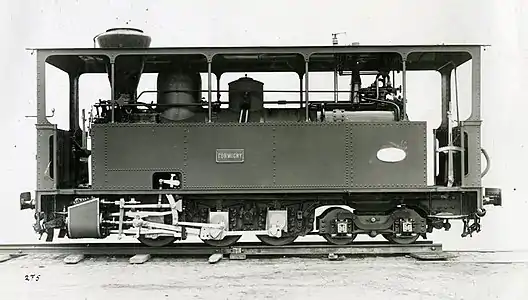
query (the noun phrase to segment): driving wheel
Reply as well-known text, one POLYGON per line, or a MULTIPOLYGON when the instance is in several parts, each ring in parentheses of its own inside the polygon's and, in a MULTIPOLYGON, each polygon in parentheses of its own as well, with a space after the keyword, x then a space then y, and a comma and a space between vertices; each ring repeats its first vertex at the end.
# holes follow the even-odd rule
POLYGON ((420 236, 421 235, 416 233, 412 233, 410 234, 403 234, 399 235, 393 234, 383 234, 382 236, 388 241, 392 243, 399 244, 411 244, 417 241, 417 240, 420 236))
POLYGON ((332 244, 337 245, 347 245, 352 243, 357 236, 357 234, 346 235, 342 236, 333 236, 330 234, 323 234, 322 237, 327 241, 332 244))
POLYGON ((242 237, 241 235, 238 235, 234 236, 225 236, 223 239, 219 240, 201 240, 206 244, 215 247, 227 247, 232 245, 236 243, 242 237))
POLYGON ((273 246, 282 246, 293 243, 297 238, 299 236, 289 236, 277 238, 266 235, 257 235, 258 239, 265 244, 273 246))

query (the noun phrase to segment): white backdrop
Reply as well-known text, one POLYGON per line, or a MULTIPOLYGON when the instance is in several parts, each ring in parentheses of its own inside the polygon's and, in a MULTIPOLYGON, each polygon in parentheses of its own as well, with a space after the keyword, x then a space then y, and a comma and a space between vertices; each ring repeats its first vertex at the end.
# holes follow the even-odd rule
MULTIPOLYGON (((460 239, 461 226, 453 226, 452 231, 435 234, 433 238, 444 243, 446 248, 490 248, 499 249, 528 248, 528 240, 517 234, 528 205, 525 195, 526 170, 528 166, 524 146, 528 138, 524 116, 528 111, 528 101, 523 94, 527 78, 521 71, 528 66, 527 26, 528 12, 523 0, 447 1, 367 1, 270 0, 262 1, 122 1, 118 0, 76 1, 37 1, 23 0, 0 3, 0 32, 2 37, 0 82, 3 108, 0 154, 3 197, 0 201, 0 242, 27 242, 35 239, 31 226, 33 222, 32 211, 18 211, 19 192, 35 190, 35 120, 23 117, 36 113, 36 77, 35 56, 23 49, 29 47, 92 47, 95 35, 111 27, 130 26, 141 28, 152 37, 152 46, 299 45, 327 45, 331 43, 331 33, 344 31, 348 34, 340 37, 341 44, 349 44, 356 41, 362 44, 421 44, 480 43, 493 45, 482 54, 483 145, 492 157, 492 168, 484 180, 484 185, 502 187, 504 207, 490 209, 483 221, 483 231, 470 239, 460 239)), ((428 120, 429 131, 438 125, 439 103, 439 77, 414 74, 409 77, 409 111, 411 119, 428 120)), ((67 121, 67 83, 65 76, 51 73, 47 87, 48 109, 56 108, 56 116, 53 121, 64 125, 67 121)), ((86 108, 99 98, 107 97, 109 92, 106 78, 95 80, 89 78, 81 80, 81 103, 86 108)), ((466 66, 459 71, 461 102, 468 101, 470 67, 466 66)), ((298 86, 293 75, 291 82, 280 79, 266 78, 266 89, 298 86)), ((311 87, 332 89, 331 80, 311 81, 311 87)), ((146 76, 139 89, 153 87, 153 78, 146 76)), ((461 115, 469 113, 462 104, 461 115)), ((222 88, 229 81, 223 79, 222 88)))

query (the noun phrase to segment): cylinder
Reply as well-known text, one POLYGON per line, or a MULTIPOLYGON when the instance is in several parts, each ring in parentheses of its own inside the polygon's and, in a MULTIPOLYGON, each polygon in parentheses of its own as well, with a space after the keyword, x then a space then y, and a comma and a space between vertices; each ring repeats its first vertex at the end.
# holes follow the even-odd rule
POLYGON ((79 238, 103 238, 103 233, 101 229, 101 219, 99 199, 93 199, 68 207, 68 214, 66 222, 67 223, 68 237, 72 239, 79 238))
POLYGON ((157 98, 157 102, 160 106, 162 110, 161 119, 163 121, 181 121, 193 117, 195 112, 201 108, 195 104, 200 103, 201 95, 201 78, 199 73, 196 73, 184 71, 165 71, 158 74, 157 83, 157 89, 158 93, 157 98), (162 107, 167 104, 190 104, 190 106, 170 107, 162 107))
POLYGON ((230 110, 238 112, 243 109, 248 109, 250 112, 262 110, 264 107, 264 100, 263 83, 246 76, 234 81, 229 83, 229 108, 230 110))

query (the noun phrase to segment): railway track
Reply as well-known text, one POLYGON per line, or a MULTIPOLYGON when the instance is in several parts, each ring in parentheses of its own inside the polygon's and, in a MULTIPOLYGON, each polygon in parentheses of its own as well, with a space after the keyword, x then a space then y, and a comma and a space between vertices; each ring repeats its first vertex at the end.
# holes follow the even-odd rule
POLYGON ((8 244, 0 245, 0 254, 8 258, 31 254, 61 254, 68 255, 64 260, 68 263, 76 263, 80 261, 86 256, 133 256, 130 263, 141 263, 147 261, 152 256, 198 257, 203 256, 210 256, 210 260, 214 261, 226 255, 231 259, 243 259, 256 256, 265 257, 318 257, 325 256, 336 259, 343 255, 358 256, 411 255, 424 259, 443 259, 445 255, 441 244, 428 241, 423 241, 408 245, 399 245, 386 242, 359 242, 349 245, 332 245, 325 243, 309 243, 299 242, 284 246, 271 246, 258 243, 241 243, 227 247, 213 247, 200 243, 184 243, 158 248, 148 247, 138 243, 92 243, 42 244, 8 244))
POLYGON ((130 256, 130 263, 143 263, 149 260, 151 256, 176 257, 209 257, 209 262, 214 263, 226 256, 231 260, 244 259, 252 257, 327 257, 332 260, 338 260, 345 256, 410 256, 421 261, 438 262, 453 261, 459 263, 509 264, 514 263, 528 263, 528 249, 523 251, 495 250, 474 250, 446 251, 442 249, 442 244, 429 241, 422 241, 409 245, 398 245, 385 242, 356 242, 351 245, 341 246, 315 242, 298 242, 285 246, 271 246, 248 242, 242 243, 227 247, 212 247, 202 243, 182 243, 160 248, 148 247, 140 243, 71 243, 49 244, 45 243, 35 244, 6 244, 0 245, 0 262, 27 255, 49 254, 54 255, 65 255, 64 262, 70 264, 75 264, 81 261, 87 256, 130 256), (484 255, 476 260, 467 258, 475 254, 484 255), (509 257, 514 253, 523 254, 521 258, 509 257), (489 257, 499 254, 498 258, 489 257))

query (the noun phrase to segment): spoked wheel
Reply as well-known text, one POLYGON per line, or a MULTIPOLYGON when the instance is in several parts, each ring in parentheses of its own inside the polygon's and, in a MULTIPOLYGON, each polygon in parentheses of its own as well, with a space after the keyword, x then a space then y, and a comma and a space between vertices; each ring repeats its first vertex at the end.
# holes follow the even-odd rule
POLYGON ((357 234, 353 234, 344 236, 332 236, 329 234, 323 234, 322 237, 327 241, 332 244, 337 245, 347 245, 352 243, 357 236, 357 234))
POLYGON ((160 236, 155 239, 145 237, 145 235, 141 235, 138 239, 141 243, 146 245, 150 247, 162 247, 167 246, 175 242, 176 238, 172 236, 160 236))
POLYGON ((257 235, 257 238, 262 242, 268 245, 275 246, 282 246, 293 243, 297 238, 299 236, 290 236, 282 237, 278 238, 265 235, 257 235))
POLYGON ((223 239, 219 240, 202 240, 204 243, 210 246, 217 247, 227 247, 232 245, 236 243, 242 236, 240 235, 236 235, 238 236, 225 236, 223 239))
POLYGON ((388 241, 392 243, 399 244, 411 244, 417 241, 417 240, 420 236, 420 234, 413 233, 411 234, 403 234, 398 236, 394 234, 383 234, 383 237, 388 241))

